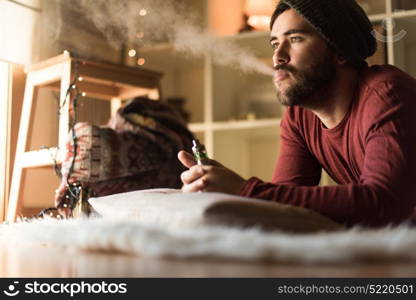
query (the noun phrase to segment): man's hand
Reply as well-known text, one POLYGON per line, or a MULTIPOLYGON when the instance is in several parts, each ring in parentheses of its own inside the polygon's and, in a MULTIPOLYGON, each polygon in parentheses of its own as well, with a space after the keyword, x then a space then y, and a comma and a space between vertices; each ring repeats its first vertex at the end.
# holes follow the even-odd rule
POLYGON ((195 192, 199 191, 214 192, 219 192, 231 194, 238 194, 238 193, 245 181, 242 177, 222 165, 214 160, 209 160, 207 165, 197 165, 193 156, 189 153, 185 151, 180 151, 178 154, 178 158, 184 166, 190 169, 181 173, 181 179, 183 183, 182 192, 195 192))

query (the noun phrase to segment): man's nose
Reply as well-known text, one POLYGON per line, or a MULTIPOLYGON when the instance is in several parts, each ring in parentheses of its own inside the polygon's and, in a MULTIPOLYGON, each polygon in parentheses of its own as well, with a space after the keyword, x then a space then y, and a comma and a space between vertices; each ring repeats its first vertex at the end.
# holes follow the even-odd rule
POLYGON ((280 65, 289 63, 290 57, 284 43, 281 43, 274 51, 273 58, 273 65, 280 65))

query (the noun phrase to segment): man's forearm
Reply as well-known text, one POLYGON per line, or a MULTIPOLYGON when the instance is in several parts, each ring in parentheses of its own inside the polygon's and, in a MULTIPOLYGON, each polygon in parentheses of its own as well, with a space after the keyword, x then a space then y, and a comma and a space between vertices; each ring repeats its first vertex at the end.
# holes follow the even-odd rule
POLYGON ((394 196, 390 193, 373 186, 358 184, 349 184, 333 186, 317 186, 311 187, 307 186, 279 185, 264 182, 252 176, 244 185, 241 189, 239 194, 242 196, 267 200, 307 208, 313 210, 342 224, 349 226, 359 224, 369 226, 382 226, 390 223, 395 224, 402 222, 411 215, 414 207, 413 197, 405 194, 394 196))

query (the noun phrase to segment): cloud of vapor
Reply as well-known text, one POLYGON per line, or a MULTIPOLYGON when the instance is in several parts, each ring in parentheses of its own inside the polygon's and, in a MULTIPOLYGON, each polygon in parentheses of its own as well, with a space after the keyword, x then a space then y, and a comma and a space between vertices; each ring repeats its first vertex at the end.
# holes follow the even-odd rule
MULTIPOLYGON (((75 0, 60 0, 62 14, 68 11, 75 11, 93 24, 114 48, 118 48, 129 40, 141 46, 159 41, 167 41, 171 43, 176 51, 197 57, 207 53, 211 54, 212 60, 217 65, 234 67, 246 72, 254 72, 271 75, 273 71, 271 67, 258 60, 253 53, 228 40, 210 35, 200 25, 201 12, 190 9, 183 0, 75 0), (138 32, 143 32, 145 37, 138 37, 138 32)), ((194 3, 199 1, 188 1, 188 5, 194 3)))
POLYGON ((267 75, 273 75, 273 69, 269 66, 258 60, 250 51, 239 46, 231 41, 212 36, 190 26, 178 26, 173 41, 174 48, 179 51, 197 56, 205 52, 211 53, 212 61, 218 65, 234 67, 246 71, 252 71, 267 75))

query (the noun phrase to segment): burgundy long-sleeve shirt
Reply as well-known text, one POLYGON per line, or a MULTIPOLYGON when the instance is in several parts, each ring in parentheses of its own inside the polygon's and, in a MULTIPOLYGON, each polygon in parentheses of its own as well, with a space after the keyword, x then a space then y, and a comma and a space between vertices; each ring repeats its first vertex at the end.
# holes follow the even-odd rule
POLYGON ((399 223, 410 217, 416 202, 416 80, 393 66, 368 66, 360 72, 359 79, 353 100, 347 113, 341 122, 334 128, 329 129, 325 127, 318 117, 308 110, 300 107, 290 107, 286 110, 281 122, 281 147, 272 182, 266 183, 254 177, 250 178, 241 189, 240 195, 275 201, 311 209, 347 226, 358 224, 370 226, 379 226, 399 223), (320 180, 322 167, 339 184, 332 186, 317 186, 320 180))

